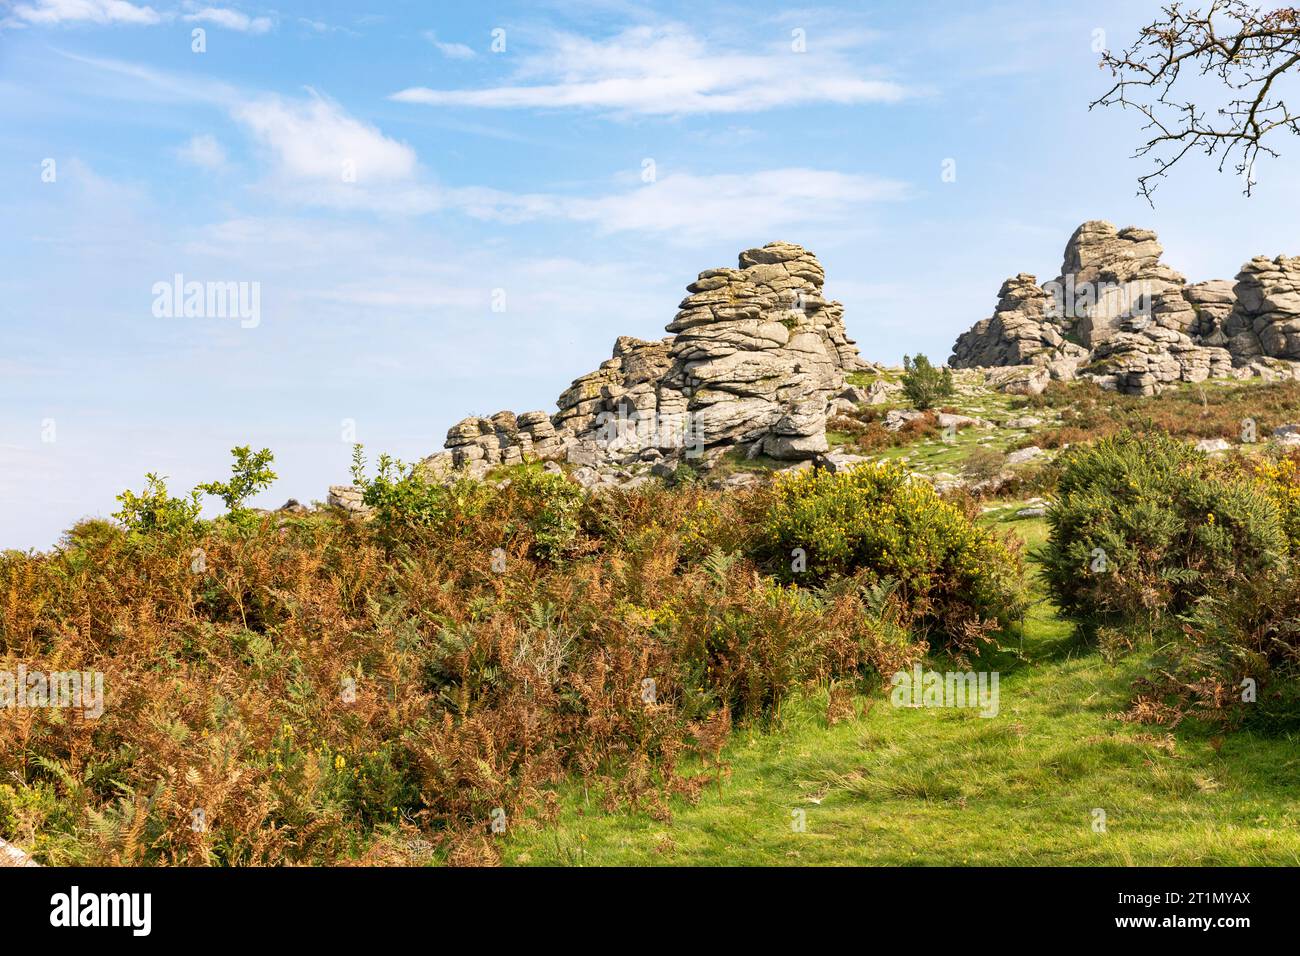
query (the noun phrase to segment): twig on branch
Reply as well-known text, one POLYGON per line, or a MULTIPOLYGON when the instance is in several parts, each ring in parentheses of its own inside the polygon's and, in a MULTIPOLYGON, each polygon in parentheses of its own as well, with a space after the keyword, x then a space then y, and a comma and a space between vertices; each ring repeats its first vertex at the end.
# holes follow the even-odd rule
POLYGON ((1135 157, 1151 156, 1155 167, 1138 178, 1139 192, 1151 204, 1153 192, 1172 167, 1196 149, 1217 160, 1220 173, 1229 162, 1243 179, 1245 195, 1253 193, 1255 165, 1261 154, 1274 157, 1280 155, 1263 141, 1278 129, 1300 134, 1297 115, 1291 113, 1278 89, 1280 80, 1300 62, 1300 9, 1289 7, 1266 12, 1244 0, 1212 0, 1206 10, 1186 10, 1176 2, 1163 8, 1161 18, 1142 29, 1138 40, 1122 53, 1103 52, 1101 67, 1110 69, 1115 84, 1088 107, 1116 105, 1139 112, 1151 137, 1133 153, 1135 157), (1187 93, 1188 81, 1179 82, 1184 71, 1216 80, 1227 92, 1227 101, 1209 110, 1181 97, 1187 93))

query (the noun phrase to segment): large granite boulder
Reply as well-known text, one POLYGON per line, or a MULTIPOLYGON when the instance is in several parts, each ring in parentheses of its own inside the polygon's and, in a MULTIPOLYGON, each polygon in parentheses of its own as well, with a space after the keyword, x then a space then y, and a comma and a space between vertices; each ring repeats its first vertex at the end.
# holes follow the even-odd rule
POLYGON ((1300 257, 1277 256, 1274 260, 1259 255, 1245 264, 1236 278, 1234 307, 1222 326, 1233 354, 1252 359, 1261 356, 1300 361, 1300 257))
POLYGON ((1081 346, 1091 348, 1120 331, 1123 321, 1136 315, 1150 316, 1155 312, 1186 314, 1182 319, 1167 319, 1159 323, 1168 328, 1190 321, 1193 313, 1180 294, 1186 280, 1183 276, 1159 261, 1163 251, 1154 232, 1133 227, 1119 229, 1105 221, 1090 221, 1082 224, 1071 237, 1064 252, 1061 274, 1051 286, 1053 302, 1058 302, 1062 320, 1081 346))

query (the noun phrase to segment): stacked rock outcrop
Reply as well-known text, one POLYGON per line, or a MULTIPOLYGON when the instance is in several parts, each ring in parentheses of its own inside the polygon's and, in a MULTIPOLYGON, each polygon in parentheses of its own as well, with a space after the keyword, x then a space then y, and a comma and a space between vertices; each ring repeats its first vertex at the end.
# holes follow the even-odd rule
POLYGON ((1082 346, 1089 349, 1123 330, 1124 321, 1136 315, 1159 311, 1167 317, 1161 325, 1170 329, 1190 320, 1195 315, 1179 295, 1186 278, 1159 261, 1163 251, 1154 232, 1132 227, 1119 229, 1104 221, 1090 221, 1081 225, 1069 239, 1064 253, 1061 274, 1050 287, 1057 310, 1082 346))
POLYGON ((1066 379, 1081 376, 1129 394, 1152 394, 1180 382, 1198 382, 1213 377, 1296 374, 1285 362, 1262 362, 1260 358, 1300 359, 1300 259, 1252 259, 1233 285, 1220 279, 1188 286, 1185 277, 1161 261, 1163 251, 1154 232, 1132 227, 1121 229, 1100 220, 1083 223, 1066 244, 1060 277, 1038 288, 1032 275, 1021 274, 1003 284, 995 314, 959 337, 949 364, 957 368, 1035 366, 1047 369, 1050 377, 1031 370, 1008 379, 1021 388, 1025 379, 1036 388, 1050 378, 1066 379))
POLYGON ((1300 360, 1300 257, 1280 256, 1272 260, 1259 255, 1246 264, 1236 278, 1234 308, 1224 323, 1224 332, 1235 354, 1262 356, 1287 360, 1300 360))
POLYGON ((844 372, 866 367, 844 327, 842 304, 823 298, 824 270, 814 255, 796 244, 776 242, 740 253, 738 267, 705 270, 690 285, 664 340, 647 341, 625 336, 616 341, 611 358, 594 371, 576 379, 558 398, 556 414, 501 412, 489 418, 467 418, 448 431, 446 450, 426 459, 423 467, 440 476, 458 470, 480 475, 492 467, 527 460, 562 460, 589 469, 694 457, 707 461, 728 448, 744 447, 747 453, 789 460, 806 459, 826 450, 825 426, 828 403, 844 385, 844 372))
POLYGON ((1053 317, 1052 299, 1032 274, 1022 273, 1005 281, 999 291, 999 300, 993 316, 980 322, 958 338, 950 364, 960 368, 1038 364, 1046 364, 1072 351, 1085 352, 1064 339, 1065 323, 1053 317))
POLYGON ((1185 287, 1183 294, 1197 317, 1187 331, 1190 336, 1206 345, 1224 347, 1230 345, 1225 329, 1226 321, 1233 310, 1236 300, 1233 282, 1228 280, 1210 280, 1185 287))

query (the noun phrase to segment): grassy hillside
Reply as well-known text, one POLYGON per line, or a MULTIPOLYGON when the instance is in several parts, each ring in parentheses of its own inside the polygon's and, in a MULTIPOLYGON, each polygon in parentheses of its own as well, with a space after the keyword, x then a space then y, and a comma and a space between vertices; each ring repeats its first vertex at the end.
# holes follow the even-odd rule
MULTIPOLYGON (((606 812, 569 787, 557 825, 509 836, 504 859, 514 865, 1299 865, 1300 857, 1300 759, 1295 739, 1151 728, 1118 720, 1130 697, 1130 683, 1148 667, 1145 652, 1107 663, 1096 649, 1080 644, 1040 589, 1026 621, 1023 645, 1000 657, 1002 712, 989 720, 970 711, 896 708, 878 696, 855 698, 857 717, 828 726, 826 691, 809 693, 783 712, 778 729, 740 732, 722 755, 727 767, 718 787, 706 789, 697 804, 675 801, 670 821, 628 812, 606 812), (805 810, 806 831, 794 832, 791 810, 805 810), (1106 811, 1106 832, 1093 831, 1093 810, 1106 811)), ((1046 535, 1042 519, 1014 519, 1012 506, 989 516, 1036 545, 1046 535)))

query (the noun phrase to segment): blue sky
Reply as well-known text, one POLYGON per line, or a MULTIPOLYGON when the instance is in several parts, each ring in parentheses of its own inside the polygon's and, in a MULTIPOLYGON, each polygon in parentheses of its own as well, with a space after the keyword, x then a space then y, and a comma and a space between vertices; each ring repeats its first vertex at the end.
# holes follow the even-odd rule
POLYGON ((323 498, 327 485, 346 480, 351 438, 411 460, 440 449, 448 425, 468 414, 547 408, 572 378, 605 360, 617 334, 659 337, 693 276, 775 238, 801 243, 818 253, 864 357, 895 362, 907 351, 945 359, 956 335, 991 312, 1001 280, 1023 270, 1054 278, 1068 233, 1090 217, 1156 228, 1170 263, 1194 280, 1231 277, 1253 254, 1297 254, 1295 155, 1260 166, 1255 198, 1242 198, 1237 180, 1195 159, 1159 191, 1154 211, 1135 195, 1135 117, 1086 109, 1106 84, 1094 45, 1125 46, 1158 7, 1147 2, 881 3, 806 7, 757 3, 300 4, 217 6, 96 0, 23 0, 0 5, 0 311, 6 332, 0 372, 0 547, 47 547, 78 517, 115 511, 114 495, 156 469, 178 489, 225 474, 232 445, 271 446, 282 478, 258 504, 323 498), (155 315, 154 286, 179 274, 187 281, 257 283, 259 320, 155 315))

